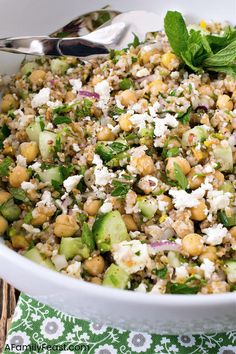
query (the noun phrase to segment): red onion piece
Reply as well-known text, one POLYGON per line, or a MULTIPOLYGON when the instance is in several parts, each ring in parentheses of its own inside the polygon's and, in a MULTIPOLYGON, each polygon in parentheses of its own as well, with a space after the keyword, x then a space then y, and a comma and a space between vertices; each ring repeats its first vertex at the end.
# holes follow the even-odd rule
POLYGON ((152 74, 150 75, 149 75, 138 78, 135 79, 136 82, 141 83, 145 80, 149 83, 150 82, 154 80, 155 80, 156 76, 157 75, 152 74))
POLYGON ((80 90, 79 92, 79 96, 80 95, 84 97, 88 97, 98 99, 100 98, 100 95, 94 92, 87 91, 83 90, 80 90))
POLYGON ((159 242, 155 242, 150 244, 150 246, 152 249, 154 251, 158 253, 158 252, 167 251, 175 251, 179 252, 180 250, 180 245, 177 244, 177 243, 169 241, 161 241, 159 242))

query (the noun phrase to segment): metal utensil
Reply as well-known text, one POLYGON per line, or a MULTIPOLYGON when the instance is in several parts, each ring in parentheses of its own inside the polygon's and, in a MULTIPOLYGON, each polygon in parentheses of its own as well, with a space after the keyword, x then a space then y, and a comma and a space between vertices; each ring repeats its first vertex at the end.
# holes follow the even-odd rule
POLYGON ((78 16, 67 24, 59 28, 49 35, 50 37, 59 38, 84 36, 94 31, 101 26, 122 12, 109 9, 108 7, 99 10, 88 12, 84 14, 78 16))
POLYGON ((109 53, 109 49, 120 49, 125 47, 132 41, 133 33, 137 34, 141 41, 143 40, 147 32, 151 32, 159 29, 163 27, 163 19, 159 16, 157 14, 145 11, 133 11, 121 14, 111 19, 101 27, 94 31, 86 35, 80 37, 58 38, 51 38, 50 36, 18 37, 4 38, 0 40, 0 50, 9 52, 43 56, 41 55, 58 56, 75 56, 86 60, 94 56, 100 56, 109 53))

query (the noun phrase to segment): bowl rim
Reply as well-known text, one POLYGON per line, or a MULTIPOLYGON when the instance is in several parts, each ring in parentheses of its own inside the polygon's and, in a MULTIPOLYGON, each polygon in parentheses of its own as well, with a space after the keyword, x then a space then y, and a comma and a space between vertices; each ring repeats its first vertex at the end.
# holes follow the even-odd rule
POLYGON ((155 296, 150 296, 146 293, 111 288, 87 282, 83 280, 76 279, 64 274, 55 271, 37 264, 12 250, 1 242, 0 245, 0 256, 1 262, 7 262, 10 260, 15 266, 20 268, 24 271, 29 273, 37 278, 40 271, 40 278, 60 287, 63 285, 68 289, 73 289, 73 291, 80 291, 90 293, 94 293, 94 289, 96 292, 96 296, 106 299, 111 299, 113 298, 119 301, 137 305, 138 304, 155 305, 163 305, 172 308, 176 308, 176 306, 183 306, 186 308, 200 305, 205 306, 226 305, 236 303, 236 297, 234 292, 223 293, 219 294, 180 295, 174 294, 155 294, 155 296))

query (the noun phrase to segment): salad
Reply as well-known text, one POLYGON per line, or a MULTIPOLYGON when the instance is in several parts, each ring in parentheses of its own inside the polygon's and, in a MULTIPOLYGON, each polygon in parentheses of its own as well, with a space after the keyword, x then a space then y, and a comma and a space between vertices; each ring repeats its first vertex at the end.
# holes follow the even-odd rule
POLYGON ((165 16, 165 31, 147 34, 146 41, 141 43, 136 35, 127 48, 111 51, 109 57, 96 59, 82 64, 77 58, 40 58, 25 62, 4 88, 0 118, 0 233, 8 246, 23 256, 39 264, 75 278, 106 286, 156 294, 208 294, 236 291, 236 201, 235 197, 236 127, 236 30, 226 24, 200 22, 202 23, 187 27, 181 13, 170 11, 165 16))

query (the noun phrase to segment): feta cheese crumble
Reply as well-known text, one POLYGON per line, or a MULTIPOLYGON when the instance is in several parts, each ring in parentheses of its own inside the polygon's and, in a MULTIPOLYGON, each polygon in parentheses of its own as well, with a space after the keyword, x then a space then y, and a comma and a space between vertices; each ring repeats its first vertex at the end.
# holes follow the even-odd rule
POLYGON ((50 97, 50 88, 43 88, 38 92, 40 93, 35 94, 31 102, 32 107, 35 108, 36 108, 45 104, 49 101, 50 97))
POLYGON ((127 272, 127 273, 132 274, 144 269, 147 264, 149 260, 148 249, 147 244, 143 244, 138 240, 133 240, 131 241, 124 241, 118 244, 113 245, 112 252, 115 262, 123 269, 127 272))
POLYGON ((25 182, 25 181, 21 183, 21 188, 26 191, 35 190, 37 188, 36 184, 29 182, 25 182))
POLYGON ((75 93, 75 94, 79 92, 82 86, 82 83, 80 79, 70 79, 69 82, 72 87, 72 92, 75 93))
POLYGON ((74 175, 76 176, 72 176, 68 177, 65 181, 64 179, 63 185, 66 190, 67 193, 70 193, 72 190, 73 189, 77 186, 80 181, 82 177, 82 175, 74 175))
POLYGON ((186 208, 191 208, 197 206, 199 203, 199 199, 203 198, 205 191, 203 190, 198 189, 192 192, 193 193, 188 193, 184 190, 179 190, 171 189, 170 188, 169 193, 173 198, 173 202, 176 209, 183 210, 186 208))
POLYGON ((203 262, 200 267, 200 270, 201 268, 204 272, 204 275, 206 279, 210 279, 212 275, 215 270, 215 266, 214 263, 207 258, 204 258, 203 262))
POLYGON ((179 122, 176 118, 176 117, 170 114, 168 114, 164 117, 166 118, 156 118, 155 121, 154 135, 157 137, 162 137, 167 131, 168 133, 168 127, 174 128, 178 126, 179 122))
POLYGON ((22 167, 27 167, 27 162, 25 157, 21 155, 18 155, 16 159, 17 166, 18 165, 22 167))
POLYGON ((104 202, 102 206, 100 207, 99 211, 102 213, 107 213, 111 211, 112 211, 112 207, 113 207, 111 202, 104 202))
POLYGON ((207 200, 210 205, 210 211, 214 213, 220 210, 224 209, 228 207, 230 203, 230 197, 233 195, 230 193, 225 193, 221 190, 212 190, 208 192, 207 196, 207 200))
POLYGON ((227 236, 228 230, 221 224, 217 224, 212 227, 207 228, 203 229, 202 230, 203 233, 207 235, 203 237, 205 238, 204 239, 205 243, 209 244, 213 246, 218 245, 222 243, 224 237, 227 236))
POLYGON ((107 103, 110 97, 110 93, 111 89, 107 80, 104 80, 96 84, 94 89, 95 93, 99 94, 101 102, 102 101, 104 102, 102 103, 107 103))

